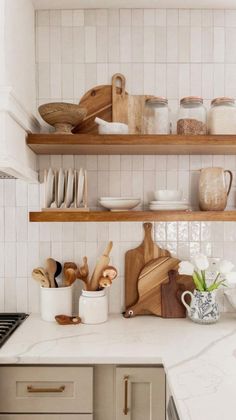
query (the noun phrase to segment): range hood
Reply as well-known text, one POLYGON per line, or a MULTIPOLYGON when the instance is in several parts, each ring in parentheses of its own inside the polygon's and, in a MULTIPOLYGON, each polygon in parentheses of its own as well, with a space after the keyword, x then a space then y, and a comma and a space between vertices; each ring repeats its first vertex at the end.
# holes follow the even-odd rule
POLYGON ((39 123, 33 116, 28 114, 21 104, 19 103, 14 94, 11 87, 1 87, 0 90, 0 179, 7 178, 17 178, 22 179, 28 182, 38 182, 37 163, 37 156, 30 150, 26 144, 26 137, 28 132, 35 132, 39 131, 39 123))

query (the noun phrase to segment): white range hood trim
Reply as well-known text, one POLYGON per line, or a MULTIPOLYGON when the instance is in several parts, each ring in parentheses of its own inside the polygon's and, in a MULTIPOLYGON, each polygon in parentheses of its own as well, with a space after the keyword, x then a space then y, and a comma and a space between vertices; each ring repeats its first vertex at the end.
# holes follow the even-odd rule
POLYGON ((40 132, 40 124, 36 118, 26 110, 24 106, 20 103, 13 91, 12 87, 8 86, 2 86, 0 89, 0 112, 3 111, 8 113, 25 131, 30 132, 40 132))
POLYGON ((2 156, 1 154, 0 161, 0 171, 15 178, 24 180, 31 183, 37 183, 38 181, 38 173, 30 168, 24 167, 17 162, 14 158, 7 156, 2 156))

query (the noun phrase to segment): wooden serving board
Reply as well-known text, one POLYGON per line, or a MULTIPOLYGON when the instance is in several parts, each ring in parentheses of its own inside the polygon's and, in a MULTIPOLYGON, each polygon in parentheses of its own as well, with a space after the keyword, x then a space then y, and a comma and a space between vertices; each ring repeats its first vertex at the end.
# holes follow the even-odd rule
POLYGON ((194 291, 194 284, 191 276, 179 275, 177 271, 171 270, 168 274, 168 278, 167 282, 162 284, 161 287, 162 314, 162 317, 167 318, 186 318, 186 309, 181 301, 181 294, 186 290, 194 291))
POLYGON ((162 316, 162 307, 161 286, 163 283, 168 281, 168 273, 170 270, 177 269, 179 264, 179 259, 167 256, 163 256, 155 259, 146 264, 141 271, 138 280, 138 293, 139 297, 136 303, 128 308, 125 313, 125 317, 131 317, 145 313, 152 314, 158 316, 162 316))
MULTIPOLYGON (((83 121, 75 127, 72 131, 74 133, 85 133, 98 134, 98 125, 94 121, 96 116, 110 122, 112 121, 112 85, 101 85, 93 88, 86 92, 78 104, 87 109, 87 114, 83 121)), ((118 86, 116 89, 118 95, 122 91, 118 86)))
MULTIPOLYGON (((169 251, 162 249, 156 244, 154 242, 152 238, 152 223, 143 223, 144 233, 144 239, 142 243, 136 248, 130 250, 126 252, 125 257, 125 303, 126 309, 133 305, 137 302, 138 298, 138 286, 137 286, 139 275, 142 269, 147 263, 156 258, 163 256, 170 256, 169 251)), ((147 313, 144 309, 143 314, 147 313)))
POLYGON ((149 95, 131 95, 126 93, 126 80, 124 75, 120 73, 116 73, 112 78, 112 121, 125 123, 128 124, 129 130, 129 134, 142 134, 142 125, 145 103, 146 99, 153 97, 149 95))

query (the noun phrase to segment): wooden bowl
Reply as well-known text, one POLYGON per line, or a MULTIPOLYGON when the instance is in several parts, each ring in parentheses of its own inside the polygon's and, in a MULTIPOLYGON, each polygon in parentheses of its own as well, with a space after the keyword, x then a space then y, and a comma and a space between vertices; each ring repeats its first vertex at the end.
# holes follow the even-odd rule
POLYGON ((61 133, 62 134, 72 134, 71 132, 72 128, 80 123, 85 117, 87 113, 87 109, 76 104, 67 103, 63 103, 57 102, 59 103, 49 103, 39 106, 38 110, 43 120, 55 128, 55 134, 61 133))

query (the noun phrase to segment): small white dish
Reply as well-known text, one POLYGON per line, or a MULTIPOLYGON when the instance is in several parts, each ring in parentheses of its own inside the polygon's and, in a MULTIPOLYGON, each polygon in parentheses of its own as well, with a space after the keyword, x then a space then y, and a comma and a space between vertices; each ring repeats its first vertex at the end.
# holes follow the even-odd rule
POLYGON ((101 134, 105 135, 110 134, 128 134, 129 132, 128 125, 123 123, 117 122, 108 122, 97 117, 96 116, 95 121, 98 125, 98 133, 101 134))
POLYGON ((57 194, 57 207, 60 208, 62 203, 63 203, 65 191, 65 176, 64 172, 62 168, 60 168, 58 173, 58 177, 57 194))
POLYGON ((72 169, 69 169, 68 173, 67 184, 66 192, 65 197, 65 204, 66 208, 69 208, 73 200, 74 186, 74 173, 72 169))
POLYGON ((126 211, 132 209, 137 206, 140 202, 141 201, 139 198, 123 197, 110 197, 112 198, 107 197, 103 197, 99 200, 99 204, 108 209, 112 211, 126 211))
POLYGON ((149 209, 154 211, 163 210, 188 210, 190 209, 189 206, 185 205, 179 206, 160 206, 162 205, 158 206, 150 205, 149 209))
POLYGON ((177 205, 189 205, 189 204, 186 200, 178 201, 156 201, 154 200, 149 203, 151 205, 174 205, 172 206, 177 205))
POLYGON ((161 201, 180 201, 182 198, 183 193, 182 190, 158 190, 154 192, 154 196, 156 200, 161 201))
POLYGON ((78 179, 77 194, 77 207, 80 207, 80 205, 83 199, 84 191, 85 176, 83 168, 81 168, 78 175, 78 179))
POLYGON ((54 200, 54 192, 55 176, 53 171, 51 167, 48 171, 46 180, 45 193, 45 207, 48 208, 49 208, 54 200))

